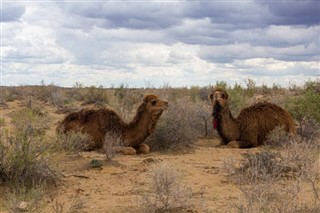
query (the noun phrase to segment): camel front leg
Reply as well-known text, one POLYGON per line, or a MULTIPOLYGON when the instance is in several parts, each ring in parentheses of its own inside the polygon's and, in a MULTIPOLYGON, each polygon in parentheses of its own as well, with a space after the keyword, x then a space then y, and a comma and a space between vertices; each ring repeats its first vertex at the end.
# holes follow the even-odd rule
POLYGON ((143 154, 148 154, 150 152, 150 148, 147 144, 143 143, 140 143, 142 144, 138 144, 140 145, 136 147, 136 150, 139 155, 140 153, 143 154))

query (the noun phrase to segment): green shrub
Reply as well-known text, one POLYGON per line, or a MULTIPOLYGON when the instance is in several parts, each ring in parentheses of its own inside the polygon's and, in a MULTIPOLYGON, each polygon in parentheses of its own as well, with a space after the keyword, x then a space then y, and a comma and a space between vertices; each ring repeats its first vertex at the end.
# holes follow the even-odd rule
POLYGON ((59 182, 61 175, 52 163, 48 150, 50 150, 50 144, 45 142, 43 136, 38 136, 28 135, 24 133, 15 132, 14 136, 6 135, 2 135, 0 142, 1 149, 0 154, 0 180, 14 186, 21 184, 28 188, 32 188, 43 185, 48 186, 55 185, 59 182))
POLYGON ((306 116, 310 118, 314 118, 319 124, 320 122, 320 112, 319 108, 320 104, 320 81, 311 82, 313 81, 305 83, 305 88, 301 95, 296 97, 290 98, 288 100, 286 104, 286 107, 288 110, 296 119, 301 120, 306 116))
POLYGON ((34 134, 32 135, 39 134, 44 134, 45 130, 49 127, 49 121, 47 116, 38 109, 22 108, 13 114, 12 119, 12 123, 14 124, 16 131, 27 135, 30 134, 34 134))
POLYGON ((87 91, 84 95, 84 104, 97 104, 102 106, 108 103, 108 98, 105 91, 102 86, 98 87, 92 86, 88 88, 87 87, 87 91))

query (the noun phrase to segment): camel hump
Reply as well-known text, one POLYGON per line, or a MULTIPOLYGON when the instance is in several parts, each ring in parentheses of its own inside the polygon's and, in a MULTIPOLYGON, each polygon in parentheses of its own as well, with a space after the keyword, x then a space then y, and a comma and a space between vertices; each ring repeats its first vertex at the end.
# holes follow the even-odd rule
POLYGON ((242 111, 245 112, 251 112, 249 113, 258 112, 267 113, 269 111, 283 112, 288 113, 283 108, 275 104, 268 102, 259 102, 253 105, 243 109, 242 111))

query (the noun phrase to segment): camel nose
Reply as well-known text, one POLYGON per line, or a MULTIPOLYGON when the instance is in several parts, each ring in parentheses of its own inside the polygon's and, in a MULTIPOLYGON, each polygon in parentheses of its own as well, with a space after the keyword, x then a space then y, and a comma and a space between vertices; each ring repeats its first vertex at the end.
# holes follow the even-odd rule
POLYGON ((169 106, 169 105, 167 101, 166 102, 165 100, 163 105, 165 108, 166 110, 169 106))

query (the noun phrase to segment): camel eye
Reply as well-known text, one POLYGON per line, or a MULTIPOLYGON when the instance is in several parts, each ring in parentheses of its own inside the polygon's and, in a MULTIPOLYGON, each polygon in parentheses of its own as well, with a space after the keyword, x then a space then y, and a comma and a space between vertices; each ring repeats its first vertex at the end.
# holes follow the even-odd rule
POLYGON ((221 96, 224 100, 225 98, 225 94, 221 94, 221 96))
POLYGON ((154 107, 155 106, 157 102, 156 100, 152 100, 151 103, 154 107))
POLYGON ((212 100, 213 98, 213 94, 210 94, 209 98, 212 100))

